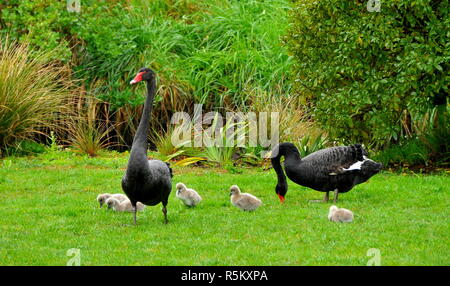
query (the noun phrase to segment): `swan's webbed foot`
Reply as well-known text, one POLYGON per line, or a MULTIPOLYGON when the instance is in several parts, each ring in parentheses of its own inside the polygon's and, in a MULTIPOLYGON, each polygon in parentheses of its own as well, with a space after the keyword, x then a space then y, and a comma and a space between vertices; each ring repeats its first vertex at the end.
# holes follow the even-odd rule
POLYGON ((316 202, 314 203, 320 202, 327 203, 329 200, 329 192, 325 192, 325 195, 323 200, 311 200, 308 202, 316 202))

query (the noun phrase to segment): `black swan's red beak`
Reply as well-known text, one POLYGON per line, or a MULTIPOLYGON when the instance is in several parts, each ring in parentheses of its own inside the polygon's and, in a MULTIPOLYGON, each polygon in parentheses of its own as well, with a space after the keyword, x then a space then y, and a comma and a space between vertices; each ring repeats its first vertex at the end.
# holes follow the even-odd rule
POLYGON ((135 84, 141 81, 142 81, 142 75, 146 72, 139 72, 135 77, 134 79, 130 81, 130 84, 135 84))
POLYGON ((279 198, 281 203, 284 203, 285 199, 285 197, 279 194, 277 194, 279 198))

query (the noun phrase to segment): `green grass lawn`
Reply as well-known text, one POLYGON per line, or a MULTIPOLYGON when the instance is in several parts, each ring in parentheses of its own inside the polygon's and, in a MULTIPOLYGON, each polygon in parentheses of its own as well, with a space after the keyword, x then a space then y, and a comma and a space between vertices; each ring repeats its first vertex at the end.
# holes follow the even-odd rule
POLYGON ((69 249, 75 248, 80 250, 81 265, 366 265, 371 256, 367 255, 369 248, 380 249, 381 265, 450 265, 449 224, 449 210, 450 179, 448 174, 432 175, 405 175, 382 173, 340 197, 339 205, 355 212, 355 221, 349 224, 337 224, 327 220, 328 207, 332 204, 309 203, 308 200, 322 198, 323 194, 291 183, 284 206, 280 204, 274 190, 277 179, 273 170, 245 169, 238 175, 220 169, 187 167, 174 169, 173 185, 180 181, 197 190, 204 199, 197 208, 189 209, 176 199, 174 189, 171 194, 168 207, 169 224, 164 226, 161 205, 150 207, 138 215, 138 226, 131 226, 132 215, 128 213, 115 213, 99 207, 95 199, 99 193, 121 193, 120 182, 127 160, 127 154, 106 153, 102 158, 86 158, 66 151, 27 158, 10 158, 0 161, 0 265, 65 265, 71 257, 66 255, 69 249), (249 192, 261 198, 264 206, 254 212, 242 212, 229 203, 229 186, 237 183, 244 192, 249 192))

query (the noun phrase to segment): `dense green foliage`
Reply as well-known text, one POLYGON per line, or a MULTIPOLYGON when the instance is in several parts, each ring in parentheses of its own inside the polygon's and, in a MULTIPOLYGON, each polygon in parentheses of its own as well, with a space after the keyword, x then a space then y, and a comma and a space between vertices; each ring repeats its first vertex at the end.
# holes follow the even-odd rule
MULTIPOLYGON (((449 71, 450 47, 450 21, 448 1, 423 0, 391 0, 381 1, 380 12, 368 12, 368 1, 326 0, 317 1, 307 0, 297 0, 294 5, 290 19, 292 23, 286 42, 296 61, 295 70, 295 90, 313 112, 315 118, 329 132, 332 137, 345 142, 359 141, 380 146, 390 142, 399 142, 402 137, 411 133, 412 118, 419 120, 438 103, 445 106, 450 80, 449 71)), ((449 111, 444 108, 441 117, 449 111)))
MULTIPOLYGON (((362 142, 371 150, 382 151, 379 157, 387 164, 402 162, 427 165, 432 162, 449 163, 450 120, 446 98, 449 82, 449 10, 448 1, 415 0, 381 1, 380 12, 368 12, 367 1, 317 0, 294 1, 290 7, 287 0, 266 1, 170 0, 82 0, 80 13, 68 12, 65 1, 39 0, 0 0, 0 38, 29 43, 33 56, 43 52, 55 68, 63 67, 69 76, 79 79, 80 88, 72 93, 77 94, 75 116, 63 126, 71 128, 58 135, 58 145, 64 142, 92 155, 108 145, 124 150, 130 146, 142 109, 144 83, 130 88, 129 81, 141 66, 151 67, 157 72, 159 87, 151 122, 151 146, 160 149, 163 141, 167 160, 190 154, 198 159, 202 156, 221 161, 231 161, 237 150, 210 149, 205 153, 177 149, 170 145, 169 119, 175 111, 193 112, 193 103, 204 103, 203 110, 231 110, 280 113, 280 140, 296 143, 304 153, 335 144, 362 142), (96 110, 95 119, 83 118, 82 110, 96 110), (94 102, 85 101, 86 95, 101 99, 94 102), (284 47, 279 39, 287 33, 284 47), (318 134, 324 134, 323 142, 312 140, 321 138, 318 134)), ((260 160, 261 146, 237 151, 251 160, 260 160)))
POLYGON ((129 213, 115 213, 99 207, 95 197, 102 192, 121 193, 120 180, 127 163, 128 154, 107 153, 100 157, 92 158, 69 152, 53 152, 30 158, 6 158, 0 162, 0 265, 65 265, 72 256, 67 254, 69 249, 80 249, 80 265, 356 265, 365 266, 373 256, 368 256, 368 249, 380 249, 381 265, 450 265, 450 249, 448 237, 449 176, 444 174, 428 175, 398 175, 383 173, 375 176, 371 180, 340 196, 338 206, 347 208, 355 212, 355 221, 349 224, 337 224, 326 220, 330 204, 308 203, 308 200, 321 198, 323 194, 291 183, 284 205, 280 204, 274 190, 277 176, 273 170, 244 169, 237 175, 215 168, 174 167, 174 182, 184 182, 202 195, 203 200, 195 209, 186 208, 175 196, 175 189, 170 196, 168 207, 169 224, 163 225, 161 205, 147 207, 143 213, 138 214, 138 227, 130 225, 133 216, 129 213), (230 204, 229 186, 238 184, 242 190, 260 197, 264 204, 254 212, 243 212, 230 204))
POLYGON ((11 37, 32 43, 36 49, 58 49, 55 57, 64 62, 69 62, 85 81, 87 89, 116 108, 129 104, 142 104, 142 97, 132 96, 136 93, 127 85, 130 79, 141 66, 153 67, 157 72, 160 80, 160 108, 168 110, 187 107, 193 102, 205 104, 209 107, 241 107, 249 103, 249 97, 257 89, 279 94, 287 92, 289 85, 286 80, 291 60, 278 42, 286 26, 287 4, 282 0, 266 2, 254 1, 191 1, 187 0, 171 1, 159 0, 153 1, 133 0, 100 1, 94 0, 81 1, 81 13, 71 13, 66 10, 65 1, 40 0, 8 1, 1 14, 2 33, 9 33, 11 37))

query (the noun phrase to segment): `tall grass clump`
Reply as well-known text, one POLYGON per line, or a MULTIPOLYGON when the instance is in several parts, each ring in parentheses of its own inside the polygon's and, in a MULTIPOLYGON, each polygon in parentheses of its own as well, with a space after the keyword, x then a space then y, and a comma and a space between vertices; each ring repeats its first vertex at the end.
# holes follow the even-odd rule
POLYGON ((104 120, 105 114, 102 114, 101 103, 98 99, 88 96, 84 98, 77 98, 71 109, 71 115, 67 119, 65 128, 68 135, 68 144, 73 147, 75 151, 93 157, 97 156, 99 152, 114 144, 114 137, 115 125, 108 120, 108 113, 104 120))
POLYGON ((205 145, 203 153, 208 161, 224 166, 228 166, 232 165, 240 147, 245 147, 245 145, 241 146, 248 134, 248 124, 242 121, 234 122, 233 118, 228 119, 223 126, 217 115, 214 118, 210 128, 203 131, 203 141, 205 145))
MULTIPOLYGON (((280 137, 280 141, 289 141, 294 142, 308 136, 316 138, 324 135, 324 131, 319 128, 312 119, 311 115, 302 103, 299 97, 293 96, 278 96, 269 94, 259 91, 252 93, 250 98, 251 100, 252 111, 256 112, 258 116, 262 112, 270 113, 274 112, 278 113, 279 119, 279 123, 278 125, 280 137)), ((267 126, 270 128, 270 124, 267 126)))
POLYGON ((32 53, 26 44, 21 44, 5 39, 0 45, 0 153, 8 147, 13 146, 22 140, 31 138, 37 134, 44 134, 46 129, 56 127, 56 116, 63 111, 71 92, 72 83, 69 77, 66 67, 59 65, 55 62, 48 60, 52 56, 50 52, 32 53))
MULTIPOLYGON (((302 98, 312 112, 315 120, 327 131, 332 139, 345 143, 360 142, 379 150, 390 144, 400 144, 411 129, 411 114, 422 116, 434 108, 438 107, 440 121, 444 122, 448 100, 450 81, 448 74, 450 53, 448 31, 450 6, 448 1, 416 0, 384 0, 379 13, 373 13, 367 9, 367 1, 328 0, 314 1, 306 1, 296 0, 293 4, 286 44, 295 60, 292 77, 294 81, 293 93, 302 98), (402 120, 406 117, 410 118, 406 121, 402 120)), ((439 132, 445 133, 444 127, 439 132)))

